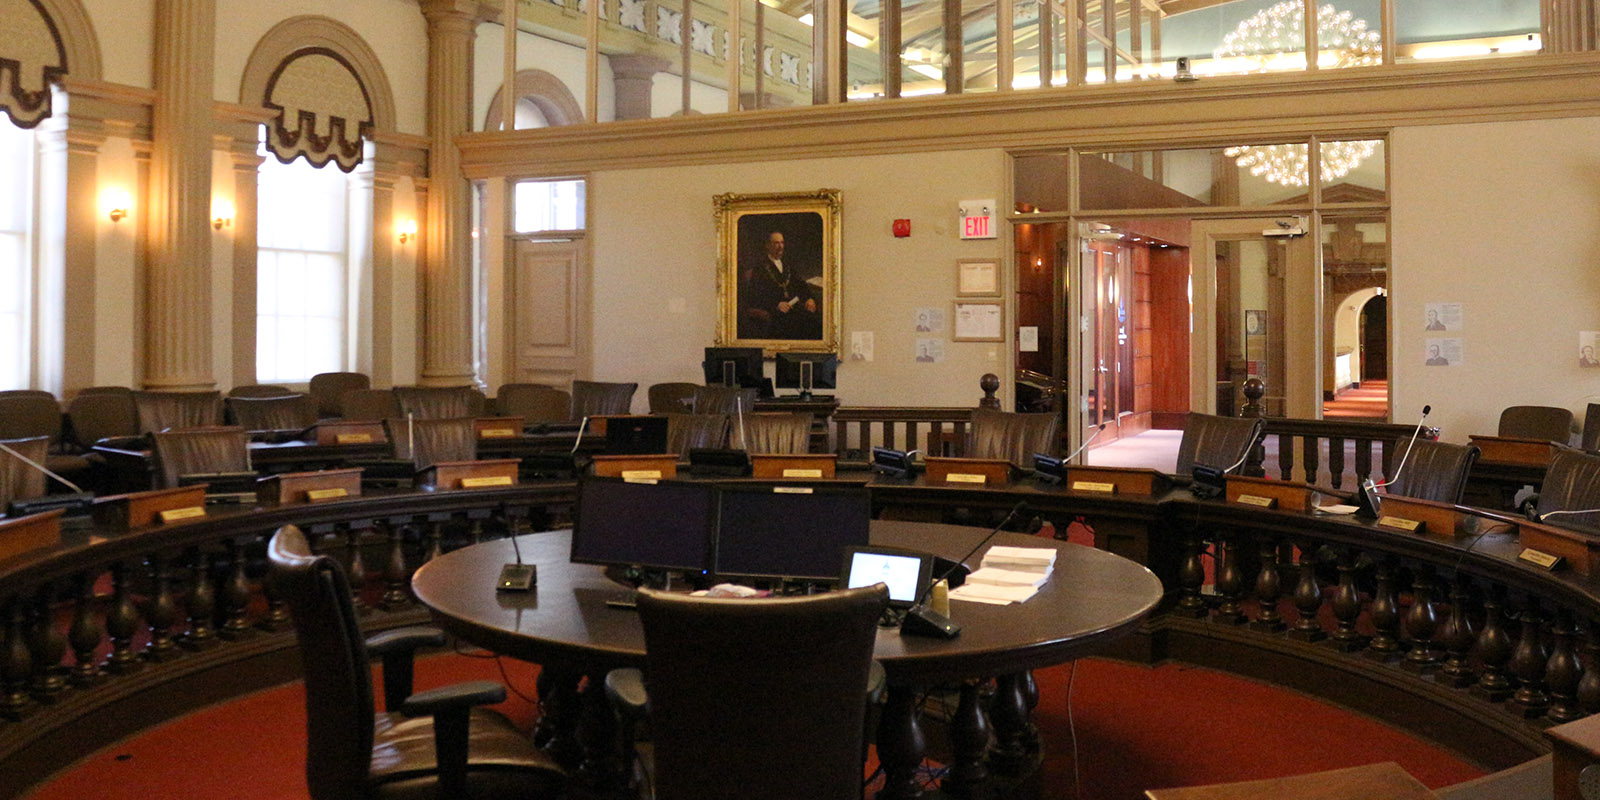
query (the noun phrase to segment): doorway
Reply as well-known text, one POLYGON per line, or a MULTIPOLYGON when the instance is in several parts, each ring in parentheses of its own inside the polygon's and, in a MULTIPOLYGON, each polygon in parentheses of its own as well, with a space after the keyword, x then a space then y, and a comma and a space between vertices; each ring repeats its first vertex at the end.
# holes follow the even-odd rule
POLYGON ((576 377, 588 375, 588 343, 586 309, 588 274, 582 239, 561 239, 547 240, 518 238, 513 240, 511 273, 507 282, 507 306, 512 352, 511 381, 565 387, 576 377))

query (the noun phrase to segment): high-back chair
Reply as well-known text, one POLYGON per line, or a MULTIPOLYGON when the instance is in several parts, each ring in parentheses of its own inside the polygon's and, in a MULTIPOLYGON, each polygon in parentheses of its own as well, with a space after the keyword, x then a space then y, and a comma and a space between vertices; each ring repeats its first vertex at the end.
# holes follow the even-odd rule
POLYGON ((371 389, 370 377, 362 373, 348 372, 329 372, 313 375, 309 383, 309 393, 316 404, 320 418, 340 417, 347 416, 342 405, 345 394, 351 391, 371 389))
POLYGON ((1503 410, 1498 421, 1497 436, 1533 439, 1570 444, 1574 416, 1568 408, 1537 406, 1512 406, 1503 410))
POLYGON ((628 414, 631 408, 632 398, 637 388, 637 383, 612 383, 574 380, 571 387, 572 403, 570 419, 580 419, 588 416, 601 415, 628 414))
POLYGON ((64 451, 63 444, 65 436, 63 415, 60 405, 51 393, 26 391, 0 396, 0 440, 33 438, 42 436, 48 438, 47 453, 40 462, 52 471, 70 479, 89 471, 91 464, 84 456, 64 451))
POLYGON ((570 392, 557 388, 540 384, 524 383, 502 384, 497 391, 495 400, 496 412, 501 415, 522 417, 526 423, 562 422, 570 418, 572 403, 570 392))
POLYGON ((752 797, 767 800, 855 800, 861 797, 863 733, 877 619, 888 601, 885 586, 877 585, 810 596, 760 599, 716 599, 640 590, 638 611, 645 637, 649 724, 654 744, 655 800, 732 800, 752 797))
POLYGON ((1468 475, 1480 454, 1479 447, 1419 439, 1412 443, 1408 456, 1401 450, 1405 459, 1404 466, 1395 482, 1387 487, 1388 493, 1420 499, 1455 504, 1461 501, 1468 475))
POLYGON ((717 386, 697 386, 693 392, 691 402, 694 414, 735 414, 740 413, 749 414, 754 411, 754 403, 759 397, 759 390, 750 388, 733 388, 717 386))
MULTIPOLYGON (((30 499, 46 494, 46 476, 34 467, 0 448, 0 511, 7 504, 15 500, 30 499)), ((48 447, 48 437, 32 437, 20 439, 0 439, 1 442, 24 457, 39 464, 44 464, 48 447)))
POLYGON ((696 384, 684 382, 667 382, 650 385, 647 394, 650 413, 688 413, 693 411, 692 397, 697 387, 696 384))
POLYGON ((228 391, 227 398, 261 398, 282 397, 299 394, 289 387, 277 385, 258 384, 236 386, 228 391))
POLYGON ((1053 413, 1019 413, 977 408, 972 412, 965 455, 970 458, 1003 459, 1017 466, 1031 465, 1034 453, 1053 455, 1059 450, 1059 416, 1053 413))
POLYGON ((243 397, 229 397, 224 400, 230 419, 236 424, 250 431, 274 431, 299 430, 309 427, 318 421, 316 407, 308 395, 291 394, 284 396, 243 397))
POLYGON ((450 419, 411 419, 392 418, 385 420, 386 432, 394 450, 395 458, 412 461, 414 469, 421 470, 441 462, 468 461, 476 459, 476 435, 473 417, 450 419))
POLYGON ((1247 452, 1263 436, 1264 422, 1261 418, 1237 418, 1191 413, 1187 417, 1178 452, 1175 474, 1188 475, 1196 464, 1226 470, 1242 462, 1247 452))
POLYGON ((144 433, 172 429, 218 426, 223 423, 223 408, 220 392, 164 392, 138 391, 133 394, 138 416, 139 432, 144 433))
POLYGON ((248 446, 248 435, 244 429, 236 426, 173 430, 152 433, 153 455, 159 488, 178 487, 180 476, 198 474, 247 472, 251 470, 248 446))
POLYGON ((73 398, 68 405, 68 416, 75 443, 86 450, 102 440, 136 436, 140 433, 138 415, 131 391, 117 392, 104 391, 96 392, 85 390, 73 398))
MULTIPOLYGON (((1600 455, 1589 454, 1566 447, 1557 447, 1540 489, 1536 509, 1537 513, 1544 514, 1554 511, 1600 509, 1600 455)), ((1595 513, 1562 515, 1550 520, 1558 524, 1600 527, 1600 512, 1595 513)))
POLYGON ((721 414, 666 414, 668 422, 667 435, 668 451, 682 456, 688 454, 689 450, 699 448, 721 448, 726 445, 728 438, 729 417, 721 414))
POLYGON ((380 421, 390 418, 402 416, 395 395, 391 390, 369 389, 359 389, 346 392, 338 406, 343 410, 343 419, 365 421, 380 421))
POLYGON ((1600 403, 1588 403, 1586 410, 1581 442, 1582 449, 1589 451, 1600 450, 1600 403))
POLYGON ((804 412, 765 412, 743 415, 742 419, 730 419, 731 432, 730 437, 734 442, 735 449, 742 449, 752 454, 801 454, 809 452, 812 415, 804 412))
POLYGON ((565 785, 563 772, 503 716, 478 706, 504 701, 505 687, 486 681, 464 683, 412 694, 412 659, 417 648, 444 645, 444 634, 435 628, 393 628, 363 640, 344 572, 333 558, 313 555, 302 532, 288 525, 275 533, 268 546, 270 586, 290 606, 305 676, 307 724, 306 782, 312 800, 407 797, 471 798, 554 798, 565 785), (385 712, 377 713, 369 659, 382 657, 385 712))
POLYGON ((393 392, 399 407, 400 416, 412 415, 417 419, 442 419, 484 416, 486 401, 482 392, 471 386, 439 387, 406 386, 393 388, 393 392))

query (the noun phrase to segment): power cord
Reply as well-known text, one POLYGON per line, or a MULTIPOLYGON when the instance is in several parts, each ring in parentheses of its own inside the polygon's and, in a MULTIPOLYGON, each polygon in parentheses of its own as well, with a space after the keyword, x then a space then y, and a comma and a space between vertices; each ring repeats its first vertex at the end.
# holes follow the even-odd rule
POLYGON ((1073 692, 1075 681, 1077 661, 1071 661, 1069 665, 1069 673, 1067 691, 1067 706, 1069 725, 1069 737, 1072 749, 1074 789, 1074 800, 1082 800, 1081 777, 1081 769, 1078 740, 1076 733, 1073 703, 1073 692))

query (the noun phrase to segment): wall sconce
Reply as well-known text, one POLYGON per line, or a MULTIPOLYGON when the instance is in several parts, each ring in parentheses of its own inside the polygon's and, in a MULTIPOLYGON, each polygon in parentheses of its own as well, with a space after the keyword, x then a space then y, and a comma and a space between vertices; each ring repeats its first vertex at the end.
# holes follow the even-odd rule
POLYGON ((231 227, 234 221, 235 211, 233 204, 229 201, 224 199, 214 199, 212 206, 212 225, 214 229, 219 231, 226 227, 231 227))
POLYGON ((108 188, 103 190, 100 198, 102 211, 107 214, 113 223, 119 222, 129 215, 132 202, 131 196, 127 190, 119 188, 108 188))
POLYGON ((399 242, 403 245, 413 240, 417 237, 418 229, 417 223, 414 219, 402 221, 399 226, 399 242))

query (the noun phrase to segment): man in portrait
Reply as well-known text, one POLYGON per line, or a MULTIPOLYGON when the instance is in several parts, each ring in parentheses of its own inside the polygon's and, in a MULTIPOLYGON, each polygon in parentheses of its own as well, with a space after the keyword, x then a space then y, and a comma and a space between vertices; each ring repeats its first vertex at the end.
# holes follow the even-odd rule
POLYGON ((1596 360, 1595 356, 1594 347, 1589 345, 1583 345, 1580 350, 1579 367, 1600 367, 1600 360, 1596 360))
POLYGON ((1433 309, 1427 309, 1427 318, 1426 331, 1442 331, 1446 330, 1446 326, 1440 321, 1437 310, 1433 309))
POLYGON ((1426 366, 1449 366, 1449 360, 1445 357, 1441 355, 1441 351, 1439 345, 1430 345, 1428 349, 1428 357, 1425 363, 1426 366))
POLYGON ((815 340, 822 338, 821 298, 819 293, 800 272, 794 259, 786 262, 787 245, 785 234, 778 230, 768 230, 763 238, 761 251, 740 265, 738 288, 739 319, 737 336, 742 339, 792 339, 815 340))

